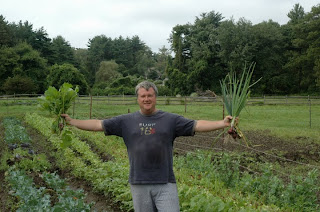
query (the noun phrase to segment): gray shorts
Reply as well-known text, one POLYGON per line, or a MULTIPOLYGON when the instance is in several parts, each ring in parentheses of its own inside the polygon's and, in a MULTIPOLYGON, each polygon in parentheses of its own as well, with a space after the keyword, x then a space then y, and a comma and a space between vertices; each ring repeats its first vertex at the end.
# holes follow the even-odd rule
POLYGON ((135 212, 179 212, 180 208, 179 207, 179 203, 177 187, 176 183, 168 183, 166 184, 154 184, 134 185, 130 185, 131 189, 134 207, 135 212))

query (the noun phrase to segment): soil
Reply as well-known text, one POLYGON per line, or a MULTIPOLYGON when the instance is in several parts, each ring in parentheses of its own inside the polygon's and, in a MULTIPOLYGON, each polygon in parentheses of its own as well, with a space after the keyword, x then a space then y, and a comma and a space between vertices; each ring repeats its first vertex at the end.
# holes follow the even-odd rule
POLYGON ((222 136, 216 139, 221 132, 198 133, 192 137, 181 137, 176 139, 175 144, 175 154, 184 154, 189 151, 194 151, 197 149, 203 149, 221 152, 242 152, 250 153, 256 156, 256 158, 260 157, 261 155, 270 162, 278 161, 279 162, 289 162, 320 163, 320 145, 315 143, 310 139, 306 137, 296 137, 295 140, 288 141, 271 135, 268 131, 248 131, 244 132, 245 138, 239 139, 234 139, 226 133, 222 136))
MULTIPOLYGON (((246 152, 252 154, 258 160, 268 161, 272 162, 276 161, 285 163, 292 162, 300 162, 318 164, 320 159, 320 145, 313 142, 308 138, 300 137, 295 138, 295 141, 288 141, 269 135, 269 132, 255 131, 248 131, 244 133, 248 141, 248 147, 243 138, 235 140, 229 136, 225 135, 224 137, 218 138, 215 142, 215 139, 221 131, 220 132, 198 133, 194 136, 190 137, 181 137, 177 138, 174 145, 175 149, 175 154, 179 155, 183 155, 187 152, 194 151, 197 149, 203 149, 220 152, 246 152)), ((67 171, 60 170, 55 164, 55 158, 50 154, 56 150, 46 144, 50 142, 43 142, 46 138, 44 137, 33 128, 25 126, 32 139, 32 147, 36 153, 46 153, 50 161, 53 165, 52 172, 55 171, 59 174, 59 176, 65 179, 70 187, 74 189, 83 189, 87 195, 86 202, 95 202, 93 209, 94 211, 121 212, 120 207, 112 202, 112 197, 106 196, 100 193, 96 193, 86 181, 75 178, 67 171)), ((9 195, 9 191, 4 180, 5 176, 4 172, 0 170, 0 211, 7 211, 10 207, 10 203, 14 203, 15 199, 9 195)), ((6 146, 3 139, 4 137, 4 129, 0 124, 0 146, 6 146)), ((112 160, 113 158, 109 155, 100 155, 104 161, 112 160)), ((36 182, 41 185, 41 180, 35 176, 33 176, 36 182)), ((0 148, 0 157, 2 153, 6 147, 4 148, 0 148)), ((91 149, 96 152, 94 148, 91 149)))

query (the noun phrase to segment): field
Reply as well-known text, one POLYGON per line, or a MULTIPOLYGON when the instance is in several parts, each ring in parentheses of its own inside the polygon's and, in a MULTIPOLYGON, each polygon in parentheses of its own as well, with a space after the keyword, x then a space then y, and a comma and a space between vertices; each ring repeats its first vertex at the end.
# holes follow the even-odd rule
MULTIPOLYGON (((226 135, 216 138, 220 132, 199 133, 192 137, 180 137, 175 140, 175 171, 178 182, 181 211, 319 211, 319 197, 320 138, 320 104, 290 104, 284 99, 283 104, 276 103, 265 105, 260 100, 253 104, 249 104, 246 111, 241 114, 240 125, 248 141, 248 145, 242 140, 234 140, 226 135)), ((68 148, 61 148, 59 136, 52 135, 50 129, 51 118, 46 112, 39 110, 33 101, 21 100, 0 102, 1 155, 0 174, 1 185, 0 194, 0 211, 35 210, 43 207, 49 211, 53 208, 64 210, 75 208, 85 211, 131 211, 132 206, 129 186, 127 182, 128 172, 128 163, 124 144, 118 137, 106 137, 101 133, 85 132, 71 128, 72 145, 68 148), (31 201, 30 196, 26 196, 31 190, 36 198, 31 201), (8 144, 19 144, 16 149, 8 144), (27 142, 29 147, 22 147, 27 142)), ((92 101, 88 98, 78 99, 69 114, 80 119, 96 118, 101 119, 138 110, 133 98, 124 104, 123 96, 114 101, 92 101)), ((217 120, 223 117, 223 106, 218 102, 202 102, 201 104, 191 103, 185 104, 186 99, 180 98, 175 105, 173 100, 163 99, 162 103, 158 105, 158 109, 183 115, 187 118, 217 120)))

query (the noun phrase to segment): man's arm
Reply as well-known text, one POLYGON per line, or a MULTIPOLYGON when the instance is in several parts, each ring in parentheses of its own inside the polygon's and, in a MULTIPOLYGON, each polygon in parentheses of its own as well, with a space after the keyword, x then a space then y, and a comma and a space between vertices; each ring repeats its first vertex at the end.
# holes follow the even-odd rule
POLYGON ((83 130, 92 131, 103 131, 102 122, 101 120, 89 119, 91 120, 85 120, 73 119, 67 114, 61 114, 62 117, 65 118, 66 123, 69 125, 71 125, 83 130))
POLYGON ((227 116, 222 120, 216 121, 198 120, 195 127, 195 131, 198 132, 207 132, 222 129, 230 126, 232 118, 231 116, 227 116))

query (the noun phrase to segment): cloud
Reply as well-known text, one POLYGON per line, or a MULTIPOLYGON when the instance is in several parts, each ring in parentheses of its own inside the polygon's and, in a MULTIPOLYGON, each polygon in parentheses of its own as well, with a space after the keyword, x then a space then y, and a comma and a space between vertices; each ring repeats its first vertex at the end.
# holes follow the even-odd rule
POLYGON ((200 17, 201 13, 213 11, 220 13, 227 19, 233 17, 236 21, 243 17, 255 24, 271 19, 281 24, 285 24, 288 20, 287 14, 293 7, 297 1, 303 6, 306 12, 310 11, 311 7, 319 4, 318 0, 238 0, 143 0, 58 0, 54 1, 46 0, 30 0, 26 1, 14 0, 0 0, 0 13, 10 22, 29 21, 37 29, 43 26, 51 38, 61 35, 74 47, 81 48, 85 48, 89 40, 98 35, 104 35, 108 37, 115 38, 120 36, 129 37, 136 35, 150 47, 155 52, 164 45, 169 46, 167 41, 173 27, 180 24, 194 23, 196 17, 200 17))

